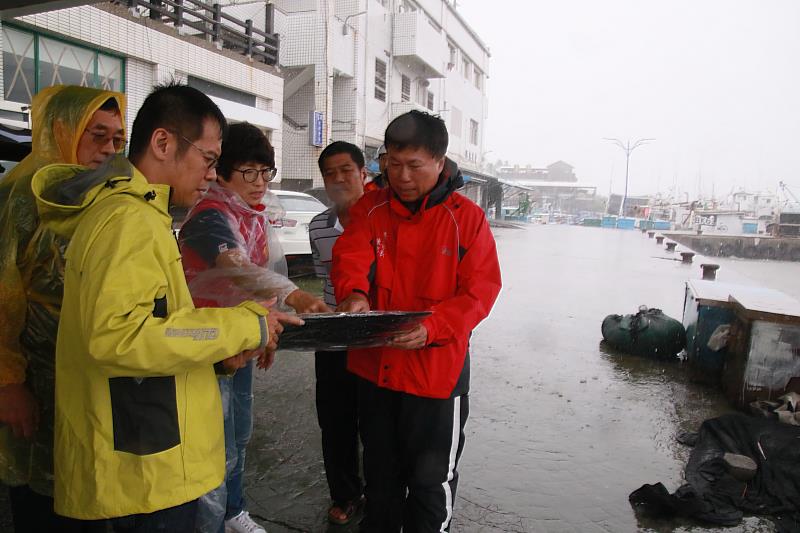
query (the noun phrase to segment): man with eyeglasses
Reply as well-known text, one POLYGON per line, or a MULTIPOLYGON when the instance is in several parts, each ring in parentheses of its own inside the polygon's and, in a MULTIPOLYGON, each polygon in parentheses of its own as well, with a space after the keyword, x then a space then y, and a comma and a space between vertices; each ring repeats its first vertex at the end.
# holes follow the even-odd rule
POLYGON ((284 323, 302 325, 302 320, 271 310, 254 301, 246 301, 234 308, 194 308, 171 227, 170 206, 192 207, 206 192, 216 178, 215 168, 227 124, 218 107, 202 92, 187 86, 173 84, 156 88, 144 101, 132 127, 129 160, 119 154, 97 169, 86 171, 70 165, 50 165, 36 173, 31 184, 45 226, 71 239, 65 262, 63 308, 56 349, 55 512, 82 521, 88 527, 105 518, 116 532, 194 532, 198 497, 221 484, 225 470, 223 423, 220 397, 213 365, 226 359, 245 360, 257 356, 257 350, 274 350, 284 323))
MULTIPOLYGON (((267 183, 276 176, 274 150, 262 131, 247 122, 230 126, 217 167, 218 178, 205 196, 190 212, 180 231, 180 245, 184 269, 196 307, 217 307, 235 305, 246 299, 277 299, 277 303, 292 306, 298 313, 331 311, 321 300, 300 289, 286 277, 286 264, 275 232, 271 230, 270 220, 282 216, 275 210, 281 208, 274 194, 269 193, 267 183)), ((223 485, 200 498, 196 528, 199 533, 224 533, 225 529, 238 533, 264 533, 264 529, 249 517, 243 492, 243 477, 246 449, 252 431, 253 375, 254 361, 227 360, 220 370, 219 386, 222 399, 226 446, 226 479, 223 485)), ((271 365, 273 353, 261 354, 258 365, 265 370, 271 365)))
POLYGON ((463 448, 469 408, 470 342, 472 331, 489 313, 501 289, 501 276, 494 238, 481 208, 457 192, 464 179, 456 163, 446 157, 449 137, 445 123, 439 116, 413 110, 394 119, 384 132, 388 155, 388 188, 365 194, 349 211, 350 221, 334 246, 331 275, 340 312, 364 312, 372 310, 428 310, 432 313, 413 329, 395 334, 386 346, 349 350, 347 368, 358 377, 359 427, 364 450, 363 460, 366 486, 365 520, 360 524, 363 533, 449 532, 459 477, 458 465, 463 448))
POLYGON ((64 251, 68 241, 41 227, 31 187, 31 179, 35 171, 48 164, 65 163, 97 168, 125 145, 124 119, 125 97, 120 93, 75 86, 55 86, 40 91, 32 100, 33 151, 5 177, 0 187, 0 480, 9 487, 12 515, 16 531, 73 531, 53 513, 53 482, 54 366, 56 338, 63 286, 64 251))

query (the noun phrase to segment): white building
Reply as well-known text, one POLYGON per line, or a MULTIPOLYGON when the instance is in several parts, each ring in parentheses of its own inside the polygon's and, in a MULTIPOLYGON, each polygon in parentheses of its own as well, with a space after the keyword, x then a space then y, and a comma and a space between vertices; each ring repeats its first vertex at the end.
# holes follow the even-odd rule
MULTIPOLYGON (((128 98, 127 121, 129 128, 144 99, 155 84, 173 80, 185 81, 209 94, 231 121, 248 121, 265 129, 275 147, 277 161, 281 162, 282 132, 283 80, 275 67, 267 63, 271 55, 274 64, 277 57, 276 36, 251 32, 253 38, 250 58, 242 52, 247 44, 243 39, 241 50, 235 49, 235 36, 246 32, 247 24, 220 18, 222 39, 213 40, 213 24, 201 22, 192 12, 213 19, 213 3, 187 2, 180 19, 183 24, 176 28, 177 14, 174 8, 163 6, 164 12, 160 14, 149 8, 160 3, 145 0, 108 2, 62 0, 53 2, 10 2, 18 7, 0 11, 0 121, 15 126, 28 127, 28 109, 32 95, 42 88, 56 84, 74 84, 107 88, 124 92, 128 98), (55 10, 66 5, 75 6, 55 10)), ((262 2, 262 22, 271 13, 262 2)))
POLYGON ((384 129, 393 118, 414 108, 440 115, 446 122, 450 135, 448 155, 460 165, 468 178, 481 170, 487 112, 486 83, 490 53, 487 47, 447 0, 275 0, 275 30, 281 37, 280 63, 285 77, 283 128, 284 132, 283 187, 299 190, 322 185, 316 161, 323 147, 335 140, 349 141, 364 149, 368 160, 372 160, 383 141, 384 129))

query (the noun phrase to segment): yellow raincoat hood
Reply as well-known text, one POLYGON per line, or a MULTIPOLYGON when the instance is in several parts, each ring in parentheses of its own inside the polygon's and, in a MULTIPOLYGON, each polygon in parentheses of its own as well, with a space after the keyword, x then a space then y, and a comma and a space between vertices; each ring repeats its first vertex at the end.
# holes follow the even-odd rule
POLYGON ((5 201, 18 182, 29 180, 36 171, 49 164, 61 163, 78 165, 77 150, 80 139, 93 114, 109 99, 115 99, 121 112, 123 127, 126 107, 126 96, 121 93, 84 87, 59 85, 45 88, 33 97, 31 108, 32 136, 32 152, 10 171, 0 182, 0 208, 4 208, 5 201))
POLYGON ((34 173, 46 165, 56 163, 77 164, 77 146, 93 114, 109 99, 116 100, 124 128, 125 96, 119 93, 90 88, 69 86, 54 86, 41 90, 32 100, 32 152, 0 180, 0 316, 0 385, 25 383, 39 404, 40 423, 32 441, 14 438, 9 427, 0 428, 0 480, 9 485, 28 484, 35 492, 48 495, 52 493, 53 467, 52 461, 54 362, 56 330, 59 317, 63 284, 63 252, 67 242, 41 227, 31 187, 31 180, 34 173))
POLYGON ((31 186, 38 205, 39 214, 42 224, 59 235, 68 238, 72 236, 86 208, 112 195, 125 194, 143 198, 154 206, 163 216, 168 217, 169 186, 163 185, 150 185, 125 156, 120 154, 109 158, 106 163, 94 170, 75 165, 48 165, 35 174, 31 186))

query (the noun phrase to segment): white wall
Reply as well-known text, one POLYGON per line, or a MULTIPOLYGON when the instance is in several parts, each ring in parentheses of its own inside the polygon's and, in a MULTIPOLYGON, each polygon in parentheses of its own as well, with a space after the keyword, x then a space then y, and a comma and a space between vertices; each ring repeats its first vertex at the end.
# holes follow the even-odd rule
POLYGON ((414 35, 405 53, 412 56, 393 56, 393 17, 397 11, 398 0, 389 0, 386 8, 377 0, 276 0, 276 31, 282 35, 281 64, 284 68, 299 69, 307 65, 314 65, 314 87, 304 87, 301 94, 286 98, 286 115, 303 128, 283 124, 286 140, 284 164, 286 175, 298 179, 313 179, 314 187, 322 184, 315 165, 319 150, 308 145, 307 115, 310 110, 329 111, 325 134, 327 141, 345 140, 361 146, 379 146, 382 142, 386 127, 395 114, 411 108, 426 109, 426 100, 418 103, 417 92, 422 78, 426 79, 435 97, 433 113, 441 114, 450 129, 452 107, 461 109, 459 122, 461 136, 452 136, 449 156, 468 167, 467 154, 477 161, 481 156, 486 117, 485 77, 480 90, 462 76, 459 65, 449 72, 445 65, 449 59, 448 40, 455 43, 483 72, 487 71, 489 57, 484 45, 476 40, 452 12, 452 8, 443 0, 424 0, 414 35), (375 99, 375 59, 379 59, 387 64, 386 101, 375 99), (401 104, 401 78, 404 73, 412 82, 410 104, 401 104), (428 73, 413 55, 420 56, 444 74, 444 78, 426 78, 428 73), (469 119, 479 122, 479 142, 475 145, 469 143, 469 119), (348 27, 348 36, 341 35, 346 18, 348 27), (428 18, 438 27, 431 27, 428 18))
MULTIPOLYGON (((391 12, 376 0, 367 0, 367 29, 365 61, 366 72, 364 90, 366 101, 366 113, 364 127, 364 135, 373 142, 381 142, 390 116, 391 102, 394 96, 390 89, 395 82, 396 77, 393 58, 391 54, 392 41, 391 37, 392 25, 391 12), (387 63, 387 94, 386 103, 374 98, 375 80, 375 62, 376 58, 387 63)), ((395 96, 399 102, 399 88, 395 96)))

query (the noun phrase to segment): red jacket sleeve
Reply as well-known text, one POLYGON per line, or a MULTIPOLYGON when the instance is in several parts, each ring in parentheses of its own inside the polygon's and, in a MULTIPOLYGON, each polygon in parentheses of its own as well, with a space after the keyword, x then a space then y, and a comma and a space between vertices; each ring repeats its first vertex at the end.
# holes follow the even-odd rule
POLYGON ((333 285, 337 302, 342 302, 354 292, 361 292, 367 297, 370 291, 369 271, 375 259, 370 223, 368 216, 369 210, 373 207, 375 194, 365 194, 350 210, 350 221, 342 234, 335 243, 332 254, 331 281, 333 285))
POLYGON ((456 338, 465 338, 489 314, 501 289, 501 275, 495 242, 487 221, 483 218, 480 222, 473 239, 464 247, 466 251, 458 265, 457 274, 457 290, 455 296, 445 300, 432 308, 433 313, 423 323, 428 332, 427 343, 442 345, 456 338))

